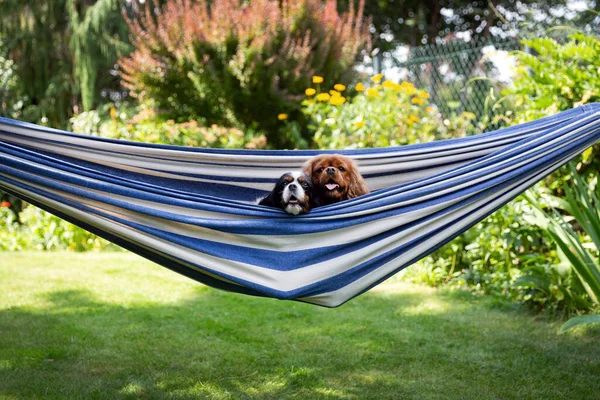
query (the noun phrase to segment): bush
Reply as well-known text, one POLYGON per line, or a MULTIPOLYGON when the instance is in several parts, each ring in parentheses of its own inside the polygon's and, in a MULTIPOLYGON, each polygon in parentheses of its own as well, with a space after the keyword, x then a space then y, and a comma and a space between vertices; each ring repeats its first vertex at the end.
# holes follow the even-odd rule
MULTIPOLYGON (((454 286, 480 293, 491 293, 545 309, 562 310, 568 313, 590 309, 589 297, 561 252, 554 249, 550 232, 539 229, 534 218, 534 208, 521 196, 421 262, 416 268, 406 271, 410 279, 435 285, 447 282, 454 286)), ((502 117, 511 124, 521 123, 557 113, 590 102, 600 100, 600 42, 597 38, 577 33, 569 36, 567 41, 562 44, 553 39, 543 38, 523 41, 533 53, 515 52, 518 63, 513 87, 504 91, 504 100, 511 102, 513 111, 502 117)), ((555 194, 564 194, 565 182, 572 182, 572 173, 563 168, 548 178, 531 192, 533 197, 539 198, 539 193, 548 192, 548 188, 555 194)), ((598 175, 598 145, 577 160, 579 174, 598 175)))
POLYGON ((532 220, 533 208, 522 195, 515 200, 478 223, 466 232, 421 261, 406 273, 408 279, 434 286, 448 284, 453 287, 478 293, 492 294, 530 304, 535 307, 556 309, 571 308, 578 302, 579 298, 569 298, 564 285, 570 285, 570 276, 560 264, 558 256, 551 244, 550 238, 541 231, 532 220), (534 290, 528 285, 514 284, 525 275, 544 281, 551 290, 545 292, 534 290))
POLYGON ((15 112, 20 106, 17 100, 17 78, 15 72, 15 67, 13 61, 5 57, 0 46, 0 116, 11 117, 11 118, 15 116, 15 112))
MULTIPOLYGON (((533 120, 588 103, 600 101, 600 38, 582 33, 570 34, 564 42, 548 38, 540 38, 522 41, 530 49, 530 53, 518 51, 514 53, 517 59, 517 68, 513 86, 503 92, 504 97, 512 102, 516 111, 511 117, 513 125, 533 120)), ((581 164, 578 173, 596 175, 600 170, 600 146, 596 145, 589 150, 578 160, 581 164)), ((558 193, 562 193, 562 185, 569 175, 564 169, 547 180, 547 185, 558 193)))
MULTIPOLYGON (((591 309, 600 307, 600 264, 598 256, 600 251, 600 200, 597 194, 598 177, 594 178, 592 182, 587 182, 576 173, 574 165, 570 163, 572 179, 564 184, 566 199, 560 198, 546 194, 540 199, 529 198, 531 202, 536 205, 536 216, 533 221, 542 229, 549 233, 557 247, 557 251, 561 257, 562 263, 570 274, 571 280, 568 294, 578 296, 580 300, 580 309, 591 309), (541 208, 537 203, 546 203, 561 210, 569 216, 564 216, 554 210, 554 215, 550 215, 541 208)), ((546 282, 526 281, 534 290, 548 292, 546 282)))
POLYGON ((0 202, 0 251, 17 251, 31 248, 30 236, 26 232, 27 228, 18 223, 17 218, 17 214, 10 209, 10 202, 0 202))
POLYGON ((162 120, 153 109, 143 106, 139 109, 133 109, 125 106, 118 110, 108 104, 104 109, 82 113, 71 119, 73 131, 77 133, 97 135, 102 137, 151 143, 198 147, 227 148, 265 148, 267 138, 251 130, 244 132, 236 128, 227 128, 214 125, 207 127, 201 126, 196 120, 178 123, 173 120, 162 120))
POLYGON ((353 66, 358 53, 369 42, 368 23, 363 22, 363 0, 356 12, 353 7, 347 14, 338 14, 335 1, 306 0, 290 1, 259 0, 248 2, 237 0, 191 1, 185 0, 174 0, 166 3, 157 15, 148 7, 129 22, 135 51, 127 58, 119 62, 123 84, 143 102, 150 102, 168 117, 177 121, 198 120, 204 125, 251 127, 265 131, 272 147, 294 146, 292 139, 278 134, 279 124, 273 113, 292 113, 298 106, 298 100, 313 74, 318 71, 330 80, 349 81, 353 74, 353 66))
POLYGON ((119 247, 89 232, 38 208, 31 206, 26 207, 20 214, 21 223, 17 222, 17 215, 4 204, 0 203, 0 251, 45 250, 66 250, 81 251, 107 249, 116 251, 119 247))
MULTIPOLYGON (((321 90, 323 77, 317 76, 313 78, 317 88, 308 88, 305 92, 307 98, 302 103, 302 111, 308 122, 307 126, 314 142, 320 149, 334 149, 395 146, 426 142, 445 138, 465 136, 476 131, 471 122, 476 115, 466 113, 443 120, 435 107, 429 106, 429 94, 416 88, 410 82, 395 83, 388 80, 380 84, 382 76, 377 75, 371 78, 373 83, 369 88, 360 82, 349 91, 343 84, 336 84, 329 90, 321 90)), ((295 131, 301 129, 298 122, 287 122, 287 131, 295 131)))
POLYGON ((518 64, 513 87, 506 90, 503 94, 513 98, 518 111, 514 122, 519 123, 536 119, 591 102, 600 101, 600 38, 577 33, 568 36, 568 40, 562 44, 552 38, 540 38, 529 40, 524 40, 523 44, 531 50, 529 53, 520 51, 514 53, 517 58, 518 64))

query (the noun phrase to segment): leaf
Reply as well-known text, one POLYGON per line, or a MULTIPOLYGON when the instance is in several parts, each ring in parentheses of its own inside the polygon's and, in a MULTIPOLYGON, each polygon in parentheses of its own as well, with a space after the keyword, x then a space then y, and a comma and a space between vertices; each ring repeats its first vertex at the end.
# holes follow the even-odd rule
POLYGON ((562 325, 559 331, 559 335, 575 327, 580 325, 584 325, 596 323, 600 323, 600 314, 596 314, 592 315, 587 315, 579 316, 572 318, 562 325))
POLYGON ((547 278, 538 276, 526 275, 528 276, 522 276, 517 279, 512 285, 513 287, 522 286, 531 288, 541 290, 547 293, 549 292, 549 281, 547 278))

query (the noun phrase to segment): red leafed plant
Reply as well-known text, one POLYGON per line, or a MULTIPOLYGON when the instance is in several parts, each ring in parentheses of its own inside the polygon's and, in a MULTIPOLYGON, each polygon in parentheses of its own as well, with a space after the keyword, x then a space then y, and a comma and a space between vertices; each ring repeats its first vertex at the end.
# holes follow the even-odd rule
POLYGON ((279 124, 276 114, 292 112, 297 108, 304 89, 309 86, 313 75, 318 74, 330 82, 347 82, 353 76, 353 66, 360 51, 370 46, 369 23, 363 19, 364 0, 344 14, 338 14, 336 1, 306 0, 216 0, 212 1, 170 0, 161 9, 149 4, 128 20, 135 51, 119 62, 123 84, 142 101, 150 102, 169 118, 183 120, 198 119, 210 124, 253 127, 266 132, 271 147, 291 145, 290 139, 277 135, 279 124))

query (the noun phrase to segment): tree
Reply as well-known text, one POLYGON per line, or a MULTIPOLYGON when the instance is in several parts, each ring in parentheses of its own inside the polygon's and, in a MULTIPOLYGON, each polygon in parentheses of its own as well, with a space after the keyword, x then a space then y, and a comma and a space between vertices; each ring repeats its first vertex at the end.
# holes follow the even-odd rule
MULTIPOLYGON (((494 28, 505 31, 515 27, 522 20, 522 16, 529 11, 540 17, 556 21, 567 2, 566 0, 549 0, 542 2, 531 0, 378 0, 366 2, 365 14, 372 16, 376 36, 374 47, 384 51, 392 50, 400 44, 406 44, 414 47, 426 43, 434 43, 450 35, 468 32, 473 36, 488 37, 494 28)), ((344 0, 339 3, 341 10, 346 9, 350 2, 357 0, 344 0)), ((589 6, 599 8, 600 1, 597 0, 589 6)))
POLYGON ((120 12, 128 3, 124 0, 49 0, 45 1, 29 0, 5 0, 0 2, 0 35, 3 39, 0 47, 4 48, 9 59, 14 62, 14 73, 17 78, 17 97, 14 102, 18 112, 15 116, 21 119, 36 122, 42 120, 55 127, 67 127, 69 116, 84 109, 91 109, 101 98, 101 89, 119 90, 118 77, 110 74, 119 54, 127 49, 127 27, 120 12))

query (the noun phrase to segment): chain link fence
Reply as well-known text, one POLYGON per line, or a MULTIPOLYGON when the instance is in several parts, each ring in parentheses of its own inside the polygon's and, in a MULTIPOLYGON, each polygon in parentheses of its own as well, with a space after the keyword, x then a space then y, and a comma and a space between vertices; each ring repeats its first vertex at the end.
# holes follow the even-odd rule
POLYGON ((492 110, 492 96, 498 97, 503 87, 510 84, 512 61, 510 51, 521 49, 522 45, 517 38, 494 38, 484 40, 455 40, 442 44, 414 47, 405 52, 398 52, 391 59, 393 63, 387 63, 388 68, 394 68, 400 75, 420 88, 428 91, 431 97, 431 102, 437 106, 442 115, 449 117, 464 112, 470 112, 476 115, 475 123, 481 123, 485 130, 493 130, 502 126, 502 121, 495 121, 493 117, 506 111, 507 106, 501 103, 492 110))

